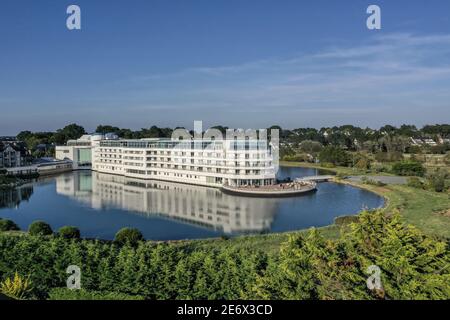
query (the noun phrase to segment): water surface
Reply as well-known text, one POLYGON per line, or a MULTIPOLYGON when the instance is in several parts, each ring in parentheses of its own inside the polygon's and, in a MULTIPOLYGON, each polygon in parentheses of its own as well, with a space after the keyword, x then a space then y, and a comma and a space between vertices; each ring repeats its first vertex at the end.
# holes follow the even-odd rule
MULTIPOLYGON (((219 189, 157 181, 148 181, 88 171, 78 171, 43 179, 27 186, 22 186, 16 190, 0 191, 0 218, 8 218, 14 221, 23 229, 27 229, 30 223, 36 220, 45 220, 56 230, 65 225, 77 226, 81 231, 83 237, 113 239, 116 232, 123 227, 136 227, 141 231, 146 239, 159 240, 170 240, 215 237, 226 234, 231 235, 288 231, 302 229, 314 226, 318 227, 331 224, 336 216, 355 214, 364 208, 375 208, 383 205, 383 199, 373 193, 350 186, 333 183, 319 183, 317 192, 291 198, 250 198, 223 194, 219 189)), ((281 167, 278 175, 281 179, 328 173, 309 168, 281 167)))

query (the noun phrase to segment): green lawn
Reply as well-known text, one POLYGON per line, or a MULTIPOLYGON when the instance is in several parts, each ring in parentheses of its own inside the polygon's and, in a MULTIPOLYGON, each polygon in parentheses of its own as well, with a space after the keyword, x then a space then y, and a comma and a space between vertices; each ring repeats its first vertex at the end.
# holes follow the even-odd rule
POLYGON ((359 186, 363 188, 376 193, 382 196, 387 200, 387 204, 384 210, 388 213, 397 210, 404 216, 407 222, 416 226, 426 234, 441 237, 450 238, 450 194, 446 192, 441 193, 409 187, 405 185, 389 185, 381 187, 377 186, 358 183, 347 183, 355 186, 359 186))
POLYGON ((358 169, 353 167, 346 167, 338 166, 330 168, 323 167, 319 164, 304 162, 284 161, 280 161, 280 166, 297 167, 313 168, 327 170, 334 172, 338 174, 349 176, 352 175, 380 175, 391 176, 392 174, 385 172, 371 172, 363 170, 358 169))

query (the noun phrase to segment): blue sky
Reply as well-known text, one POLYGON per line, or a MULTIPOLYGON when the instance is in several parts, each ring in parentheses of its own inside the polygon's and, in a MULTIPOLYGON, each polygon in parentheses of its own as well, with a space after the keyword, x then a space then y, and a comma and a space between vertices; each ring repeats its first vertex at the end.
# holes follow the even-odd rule
POLYGON ((54 130, 74 121, 92 131, 97 124, 109 124, 136 129, 153 125, 193 127, 193 120, 204 120, 204 126, 223 124, 232 127, 258 128, 276 124, 289 128, 310 126, 315 127, 348 124, 376 127, 386 124, 412 123, 417 125, 450 122, 450 2, 446 0, 346 1, 320 0, 311 1, 265 0, 116 0, 112 1, 94 0, 3 0, 0 4, 0 135, 15 134, 22 130, 54 130), (366 28, 366 9, 370 3, 380 5, 382 12, 382 30, 372 32, 366 28), (80 5, 82 12, 82 31, 69 31, 66 27, 66 7, 71 4, 80 5))

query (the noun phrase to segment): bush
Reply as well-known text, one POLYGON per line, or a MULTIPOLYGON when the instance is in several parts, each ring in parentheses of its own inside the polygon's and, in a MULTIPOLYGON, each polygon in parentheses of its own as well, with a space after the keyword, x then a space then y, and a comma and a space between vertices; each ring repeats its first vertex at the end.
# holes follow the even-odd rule
POLYGON ((358 221, 358 216, 354 215, 355 216, 350 216, 346 215, 348 216, 341 216, 337 217, 334 219, 334 223, 338 226, 342 226, 352 224, 350 223, 354 223, 358 221))
POLYGON ((409 177, 407 181, 407 185, 410 187, 416 188, 419 189, 423 189, 423 182, 417 177, 409 177))
POLYGON ((423 176, 425 173, 425 169, 421 163, 415 161, 407 160, 408 161, 403 161, 393 164, 392 169, 392 173, 402 176, 423 176))
POLYGON ((378 163, 375 163, 371 164, 371 167, 372 171, 377 172, 375 173, 389 172, 391 171, 390 166, 387 166, 377 162, 378 163))
POLYGON ((142 234, 138 229, 134 228, 123 228, 117 232, 114 240, 117 244, 122 245, 126 244, 133 245, 137 245, 139 241, 143 241, 144 239, 143 235, 142 234))
POLYGON ((20 276, 16 271, 14 276, 5 280, 0 283, 0 291, 7 296, 16 299, 24 299, 28 298, 31 291, 31 283, 29 278, 24 278, 20 276))
POLYGON ((41 236, 52 235, 53 233, 52 229, 49 224, 46 223, 42 221, 35 221, 30 225, 29 230, 28 230, 31 235, 39 235, 41 236))
POLYGON ((372 179, 365 176, 361 178, 361 181, 365 184, 377 186, 382 187, 387 185, 381 181, 372 179))
POLYGON ((432 240, 421 233, 418 229, 404 224, 398 213, 388 217, 380 210, 375 212, 364 212, 359 215, 357 223, 351 223, 349 231, 344 231, 345 235, 334 241, 325 240, 315 228, 307 234, 294 234, 289 236, 288 242, 282 245, 279 258, 270 263, 263 275, 256 284, 256 299, 304 300, 309 299, 336 299, 340 300, 367 299, 411 300, 420 299, 448 299, 450 295, 450 271, 441 269, 450 262, 448 245, 444 242, 432 240), (371 264, 379 267, 381 272, 382 288, 371 290, 367 288, 368 268, 371 264))
POLYGON ((442 192, 446 190, 446 183, 447 173, 442 170, 436 170, 428 175, 428 177, 429 187, 433 190, 437 192, 442 192))
POLYGON ((21 229, 12 221, 13 220, 6 219, 0 219, 0 231, 17 231, 21 229))
POLYGON ((65 227, 61 227, 58 232, 58 236, 59 236, 66 239, 79 239, 80 237, 80 231, 78 228, 71 226, 63 226, 65 227))

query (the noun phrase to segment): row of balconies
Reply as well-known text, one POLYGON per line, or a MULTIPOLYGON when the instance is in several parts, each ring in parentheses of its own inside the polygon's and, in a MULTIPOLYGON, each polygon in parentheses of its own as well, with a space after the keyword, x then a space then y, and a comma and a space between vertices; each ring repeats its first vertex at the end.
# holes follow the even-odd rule
POLYGON ((180 165, 184 166, 188 164, 192 165, 201 166, 200 168, 205 167, 217 168, 222 169, 234 169, 245 170, 249 168, 256 169, 254 168, 264 169, 269 168, 272 164, 269 162, 261 162, 253 163, 247 162, 244 164, 236 162, 233 164, 229 164, 227 165, 222 162, 218 163, 209 163, 193 162, 189 163, 185 162, 177 162, 157 161, 151 161, 150 163, 125 161, 125 159, 121 160, 111 159, 99 159, 95 161, 102 163, 111 163, 129 165, 137 166, 158 167, 170 166, 171 167, 176 167, 180 165))
POLYGON ((219 157, 219 158, 224 156, 224 154, 231 155, 234 157, 238 156, 242 156, 244 154, 262 155, 263 156, 269 152, 265 150, 248 151, 242 152, 243 151, 235 152, 229 152, 231 151, 223 152, 200 152, 178 151, 148 151, 144 152, 144 151, 123 150, 119 148, 117 149, 110 149, 100 148, 97 152, 104 153, 123 154, 139 154, 141 155, 145 153, 147 155, 175 155, 197 157, 219 157))

